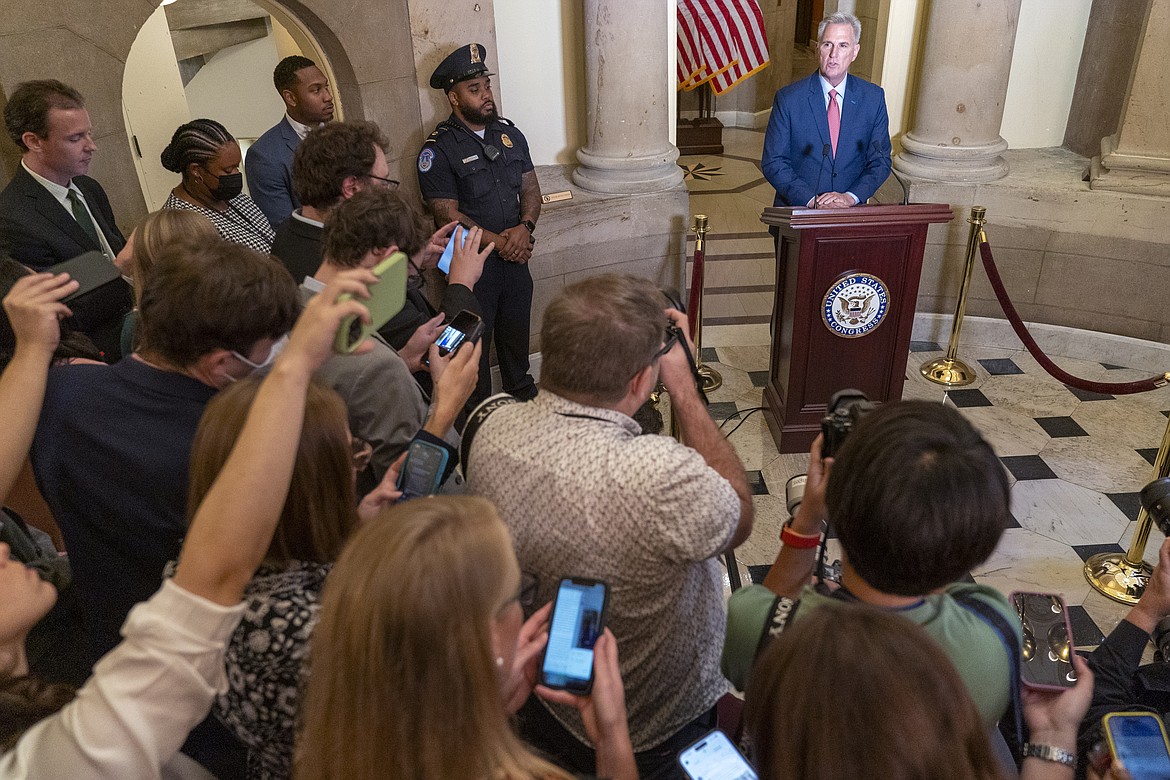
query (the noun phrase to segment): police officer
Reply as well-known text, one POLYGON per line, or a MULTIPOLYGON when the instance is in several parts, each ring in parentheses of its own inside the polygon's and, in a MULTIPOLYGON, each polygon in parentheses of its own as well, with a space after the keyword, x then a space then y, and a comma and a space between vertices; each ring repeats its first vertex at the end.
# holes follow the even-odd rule
POLYGON ((486 398, 491 392, 489 351, 494 333, 503 390, 525 401, 535 396, 537 388, 529 372, 528 352, 533 281, 527 265, 535 243, 534 234, 541 207, 541 192, 526 140, 513 123, 497 114, 483 45, 472 43, 453 52, 434 70, 429 83, 433 89, 443 89, 453 111, 425 141, 417 162, 420 191, 438 227, 455 220, 483 227, 483 242, 496 244, 473 291, 481 306, 485 326, 483 356, 473 402, 486 398))

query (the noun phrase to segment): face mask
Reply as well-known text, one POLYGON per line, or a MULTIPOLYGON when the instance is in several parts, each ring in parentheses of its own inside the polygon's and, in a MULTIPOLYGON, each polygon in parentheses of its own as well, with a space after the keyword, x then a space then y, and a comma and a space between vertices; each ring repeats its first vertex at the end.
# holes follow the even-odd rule
POLYGON ((260 363, 253 362, 243 355, 233 350, 231 354, 246 365, 254 370, 258 370, 266 368, 271 365, 283 350, 288 342, 288 335, 286 334, 274 342, 267 357, 260 363))
POLYGON ((214 189, 210 190, 210 195, 218 201, 229 201, 240 195, 243 189, 243 180, 242 173, 237 172, 230 174, 224 174, 218 177, 218 186, 214 189))

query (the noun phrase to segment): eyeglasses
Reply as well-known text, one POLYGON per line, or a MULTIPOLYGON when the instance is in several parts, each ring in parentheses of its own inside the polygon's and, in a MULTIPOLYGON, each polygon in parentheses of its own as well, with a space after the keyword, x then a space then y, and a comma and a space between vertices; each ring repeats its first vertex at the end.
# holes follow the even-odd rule
POLYGON ((364 470, 369 464, 372 458, 372 446, 369 442, 353 436, 351 443, 351 451, 352 465, 355 471, 360 472, 364 470))
POLYGON ((530 612, 536 601, 537 591, 539 580, 535 575, 525 572, 521 572, 520 584, 515 595, 504 602, 497 612, 499 614, 506 610, 511 604, 518 602, 526 615, 530 612))
POLYGON ((256 363, 233 349, 230 354, 254 370, 258 370, 270 366, 288 343, 288 335, 286 334, 274 342, 266 358, 261 363, 256 363))
POLYGON ((680 341, 681 333, 677 327, 669 324, 666 329, 663 346, 653 355, 652 362, 665 356, 680 341))
POLYGON ((369 178, 381 183, 381 185, 391 190, 397 190, 400 185, 399 181, 370 174, 364 174, 364 178, 369 178))

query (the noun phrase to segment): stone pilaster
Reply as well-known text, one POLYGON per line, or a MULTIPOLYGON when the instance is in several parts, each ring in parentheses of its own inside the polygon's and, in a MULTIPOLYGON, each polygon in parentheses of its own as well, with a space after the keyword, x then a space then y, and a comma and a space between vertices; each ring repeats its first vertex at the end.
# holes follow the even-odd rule
POLYGON ((930 3, 924 52, 912 128, 901 138, 902 150, 892 163, 897 171, 911 177, 939 181, 987 182, 1005 177, 1008 165, 1001 155, 1009 147, 1000 134, 1021 0, 949 0, 930 3))
POLYGON ((1170 74, 1164 66, 1170 56, 1170 0, 1152 0, 1140 39, 1140 48, 1130 81, 1118 132, 1101 140, 1101 156, 1092 159, 1090 188, 1141 194, 1170 196, 1170 74))
POLYGON ((677 165, 678 149, 669 142, 669 107, 667 90, 670 84, 666 48, 668 16, 660 0, 584 0, 587 127, 587 145, 576 152, 580 165, 573 173, 573 181, 582 188, 601 193, 641 193, 668 190, 682 183, 682 171, 677 165))

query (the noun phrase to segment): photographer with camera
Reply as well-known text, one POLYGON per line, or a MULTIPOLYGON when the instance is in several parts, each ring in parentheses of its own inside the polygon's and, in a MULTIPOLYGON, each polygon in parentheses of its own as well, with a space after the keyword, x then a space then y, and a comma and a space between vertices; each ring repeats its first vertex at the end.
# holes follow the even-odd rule
POLYGON ((763 584, 740 589, 730 597, 723 671, 742 690, 759 651, 790 622, 839 598, 896 612, 918 624, 939 641, 970 691, 985 726, 993 726, 1009 705, 1013 671, 1010 644, 1019 645, 1022 633, 1017 615, 1003 595, 989 587, 957 582, 994 551, 1009 517, 1009 489, 1004 470, 992 449, 956 410, 936 403, 910 401, 885 404, 862 416, 834 458, 822 459, 822 436, 813 443, 803 502, 781 533, 782 546, 763 584), (842 549, 841 586, 834 591, 825 582, 809 585, 826 522, 836 530, 842 549))
MULTIPOLYGON (((632 742, 642 778, 676 777, 678 751, 714 728, 714 704, 728 689, 719 669, 719 639, 726 625, 720 566, 715 557, 745 541, 752 529, 752 498, 742 463, 711 418, 698 390, 686 350, 692 350, 684 314, 671 308, 649 279, 610 274, 585 279, 561 290, 545 311, 541 333, 543 358, 539 395, 524 404, 496 395, 473 412, 463 435, 468 492, 492 499, 511 530, 522 571, 538 578, 534 604, 550 601, 564 575, 604 580, 611 587, 606 620, 619 645, 632 742), (662 377, 685 445, 665 436, 645 435, 632 417, 662 377)), ((559 763, 580 773, 593 773, 593 752, 578 712, 562 705, 548 705, 530 699, 521 713, 521 734, 559 763)))

